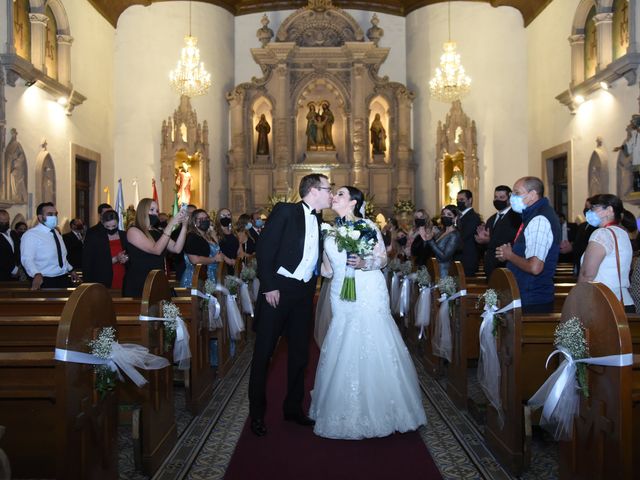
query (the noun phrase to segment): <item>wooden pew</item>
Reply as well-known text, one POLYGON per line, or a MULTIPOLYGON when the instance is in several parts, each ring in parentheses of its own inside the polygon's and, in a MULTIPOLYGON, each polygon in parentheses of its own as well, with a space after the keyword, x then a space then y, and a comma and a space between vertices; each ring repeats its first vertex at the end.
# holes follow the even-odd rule
MULTIPOLYGON (((134 406, 133 434, 136 461, 147 475, 155 472, 176 442, 177 434, 175 419, 173 392, 173 373, 171 367, 160 370, 143 372, 149 383, 140 389, 130 382, 122 387, 119 397, 121 403, 134 406)), ((67 298, 0 298, 0 351, 26 351, 30 350, 51 351, 55 343, 55 336, 62 311, 68 302, 67 298)), ((116 324, 118 341, 122 343, 135 343, 146 347, 153 354, 166 356, 171 362, 171 349, 164 346, 164 327, 162 322, 140 322, 138 315, 161 316, 161 301, 171 299, 169 286, 163 271, 155 270, 146 278, 142 299, 124 298, 112 299, 112 309, 117 313, 116 324)))
MULTIPOLYGON (((0 424, 8 427, 0 445, 10 458, 14 478, 105 479, 117 479, 117 410, 116 395, 111 393, 102 398, 94 391, 94 373, 91 365, 53 361, 53 350, 46 352, 0 352, 0 424)), ((87 340, 95 337, 99 328, 115 325, 115 316, 108 293, 102 285, 88 284, 79 287, 70 298, 62 313, 55 343, 57 348, 88 352, 87 340)))
MULTIPOLYGON (((561 479, 584 480, 612 478, 630 480, 639 476, 640 437, 638 404, 640 400, 640 374, 637 356, 635 365, 623 367, 588 366, 589 399, 581 396, 579 413, 575 416, 572 441, 560 443, 560 464, 559 471, 561 479)), ((562 317, 567 319, 574 315, 579 317, 586 329, 589 346, 589 356, 596 357, 633 353, 630 329, 638 333, 637 315, 627 317, 615 294, 601 284, 579 284, 567 301, 562 317)))

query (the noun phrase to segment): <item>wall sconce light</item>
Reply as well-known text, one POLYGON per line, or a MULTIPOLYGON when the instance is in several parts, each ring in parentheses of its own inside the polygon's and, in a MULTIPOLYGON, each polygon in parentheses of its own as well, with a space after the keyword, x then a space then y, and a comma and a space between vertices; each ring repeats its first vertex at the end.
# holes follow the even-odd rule
POLYGON ((600 88, 606 91, 612 88, 613 88, 613 84, 609 83, 605 81, 600 81, 599 84, 600 88))
POLYGON ((584 103, 585 101, 585 99, 583 95, 577 94, 573 99, 575 104, 578 106, 584 103))
POLYGON ((25 81, 25 87, 30 87, 36 83, 36 81, 34 80, 28 80, 30 81, 25 81))

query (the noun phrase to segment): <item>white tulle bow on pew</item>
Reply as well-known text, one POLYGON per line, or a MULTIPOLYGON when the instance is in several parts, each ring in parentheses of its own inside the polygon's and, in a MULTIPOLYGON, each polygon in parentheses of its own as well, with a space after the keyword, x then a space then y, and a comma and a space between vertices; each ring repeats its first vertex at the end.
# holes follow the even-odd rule
POLYGON ((579 398, 580 394, 576 377, 577 364, 582 363, 590 365, 596 365, 614 367, 623 367, 633 365, 633 357, 632 353, 574 360, 569 352, 564 348, 560 347, 549 355, 546 363, 548 367, 549 360, 558 353, 563 355, 564 359, 556 370, 530 399, 527 404, 533 408, 543 407, 540 423, 543 427, 553 434, 555 440, 571 440, 573 432, 573 420, 579 409, 579 398))
MULTIPOLYGON (((232 295, 226 287, 219 285, 215 287, 225 295, 225 302, 230 339, 239 340, 241 332, 245 330, 245 326, 237 302, 237 295, 232 295)), ((232 277, 241 283, 243 283, 237 277, 232 277)))
POLYGON ((408 325, 408 319, 410 311, 410 305, 412 284, 416 277, 416 274, 408 274, 403 277, 401 282, 400 293, 398 298, 397 311, 398 314, 405 319, 405 327, 409 326, 408 325))
POLYGON ((242 282, 239 288, 239 292, 241 305, 243 313, 254 317, 254 313, 253 304, 251 297, 248 283, 242 282))
POLYGON ((221 316, 221 306, 217 299, 214 295, 202 292, 197 289, 191 289, 191 294, 203 299, 207 302, 208 318, 208 329, 211 330, 219 329, 223 327, 221 316))
POLYGON ((432 290, 436 287, 420 286, 419 293, 415 308, 415 326, 420 328, 418 339, 422 339, 425 335, 425 329, 430 325, 431 303, 432 290))
POLYGON ((256 303, 258 299, 259 295, 260 282, 259 281, 257 277, 252 280, 251 287, 251 298, 254 303, 256 303))
POLYGON ((391 279, 390 290, 390 300, 392 312, 395 314, 398 314, 397 308, 400 295, 401 281, 399 272, 393 272, 391 279))
MULTIPOLYGON (((178 365, 178 369, 183 370, 188 370, 190 367, 191 351, 190 353, 189 341, 190 337, 184 320, 179 316, 175 316, 176 328, 176 336, 173 348, 173 359, 178 365)), ((170 318, 160 317, 156 317, 140 315, 139 318, 140 321, 159 321, 166 322, 171 320, 170 318)))
POLYGON ((467 291, 463 289, 450 296, 442 293, 438 300, 441 303, 436 321, 432 343, 433 354, 451 362, 452 350, 452 340, 450 318, 449 314, 450 310, 449 302, 466 295, 467 291))
POLYGON ((498 417, 500 428, 504 425, 504 414, 501 403, 500 394, 500 383, 501 373, 497 350, 496 340, 493 334, 493 323, 495 315, 503 313, 521 307, 521 299, 516 299, 504 307, 499 309, 495 306, 489 306, 485 304, 484 311, 481 316, 483 320, 480 326, 479 333, 480 348, 478 366, 478 380, 482 389, 490 403, 498 413, 498 417))
POLYGON ((111 355, 106 359, 97 356, 92 354, 57 348, 55 350, 54 358, 59 361, 95 365, 107 365, 109 369, 117 373, 119 379, 123 382, 124 378, 121 372, 125 373, 139 388, 148 382, 135 368, 146 370, 155 370, 163 368, 171 364, 166 358, 150 354, 147 348, 134 344, 120 344, 114 341, 111 345, 111 355))

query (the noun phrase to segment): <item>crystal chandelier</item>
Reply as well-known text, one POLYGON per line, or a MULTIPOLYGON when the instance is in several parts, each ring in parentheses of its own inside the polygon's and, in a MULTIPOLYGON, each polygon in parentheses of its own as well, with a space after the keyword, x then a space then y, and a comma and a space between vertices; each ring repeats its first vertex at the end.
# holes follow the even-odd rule
POLYGON ((436 67, 435 76, 429 81, 429 89, 432 96, 438 100, 445 102, 451 102, 459 99, 465 95, 470 90, 471 82, 470 78, 466 73, 460 61, 460 56, 456 51, 456 43, 451 40, 451 3, 449 0, 448 9, 448 19, 449 41, 443 44, 443 48, 444 52, 440 59, 440 67, 436 67))
POLYGON ((197 44, 197 38, 191 35, 191 0, 189 3, 189 35, 184 37, 186 46, 182 48, 180 58, 175 69, 169 72, 170 85, 181 95, 192 97, 206 94, 211 84, 211 75, 205 70, 204 65, 200 60, 200 53, 197 44))

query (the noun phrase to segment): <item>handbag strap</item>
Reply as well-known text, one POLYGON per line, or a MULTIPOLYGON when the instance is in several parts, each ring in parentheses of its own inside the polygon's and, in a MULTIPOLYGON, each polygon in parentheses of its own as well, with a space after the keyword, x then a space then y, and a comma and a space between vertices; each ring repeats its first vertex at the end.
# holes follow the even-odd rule
POLYGON ((618 246, 617 237, 614 232, 613 230, 608 227, 605 228, 613 235, 615 247, 616 257, 617 270, 618 274, 619 284, 620 297, 620 301, 624 304, 624 301, 622 293, 621 282, 621 274, 620 263, 619 250, 618 246))

